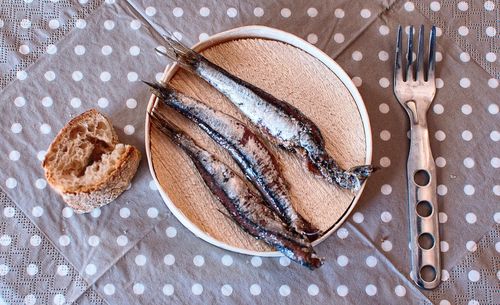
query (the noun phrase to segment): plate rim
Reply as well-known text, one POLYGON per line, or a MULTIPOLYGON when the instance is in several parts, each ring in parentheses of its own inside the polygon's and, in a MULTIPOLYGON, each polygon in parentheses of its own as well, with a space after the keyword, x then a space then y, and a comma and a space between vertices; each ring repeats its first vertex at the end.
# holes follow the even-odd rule
MULTIPOLYGON (((347 89, 353 98, 356 105, 362 121, 364 130, 366 151, 365 158, 365 164, 371 164, 372 160, 372 135, 370 122, 367 110, 363 100, 356 86, 348 75, 334 60, 321 50, 303 39, 293 34, 277 29, 265 26, 257 25, 251 25, 231 29, 213 35, 202 41, 200 41, 191 48, 199 52, 218 44, 233 40, 248 38, 258 38, 272 40, 289 44, 307 53, 320 61, 335 74, 347 89)), ((255 251, 232 246, 212 237, 189 220, 180 209, 176 207, 162 187, 157 178, 156 174, 152 161, 150 143, 150 125, 148 113, 155 104, 157 100, 156 96, 152 94, 148 102, 145 123, 145 145, 148 164, 149 169, 154 182, 164 202, 175 217, 190 231, 197 237, 217 247, 234 252, 249 255, 265 257, 275 257, 284 256, 280 251, 255 251)), ((355 208, 364 190, 366 183, 363 183, 360 189, 355 195, 349 206, 343 214, 336 222, 333 226, 328 229, 323 236, 314 242, 313 245, 317 245, 325 240, 343 224, 355 208)), ((161 81, 168 82, 175 74, 179 68, 177 63, 166 65, 161 81)))

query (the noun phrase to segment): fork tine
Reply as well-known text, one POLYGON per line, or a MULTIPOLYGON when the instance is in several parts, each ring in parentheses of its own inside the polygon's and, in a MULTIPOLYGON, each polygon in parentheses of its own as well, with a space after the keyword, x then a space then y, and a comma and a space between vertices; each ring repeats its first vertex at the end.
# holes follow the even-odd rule
POLYGON ((414 30, 413 26, 410 26, 408 36, 407 60, 406 67, 406 81, 413 80, 414 78, 413 59, 413 30, 414 30))
POLYGON ((424 60, 423 56, 424 48, 424 25, 421 25, 419 31, 419 38, 417 55, 416 68, 416 80, 419 81, 425 81, 424 76, 424 60))
POLYGON ((429 59, 428 74, 427 81, 434 81, 435 75, 435 69, 436 39, 436 27, 432 26, 430 34, 429 51, 429 59))
POLYGON ((403 80, 402 59, 402 26, 400 25, 399 24, 397 37, 396 52, 395 56, 394 73, 394 85, 398 82, 402 82, 403 80))

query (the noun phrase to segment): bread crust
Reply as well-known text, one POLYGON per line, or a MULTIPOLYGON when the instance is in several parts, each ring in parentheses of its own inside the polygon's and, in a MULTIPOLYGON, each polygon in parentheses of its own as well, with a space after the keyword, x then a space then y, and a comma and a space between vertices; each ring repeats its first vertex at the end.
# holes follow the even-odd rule
POLYGON ((66 136, 76 127, 81 125, 85 121, 95 118, 104 119, 109 125, 111 133, 111 137, 109 145, 113 148, 119 143, 117 135, 109 118, 95 109, 91 109, 69 121, 59 132, 53 141, 50 145, 42 165, 45 171, 46 180, 62 197, 67 204, 73 208, 76 213, 84 213, 92 211, 95 208, 108 204, 119 196, 129 185, 138 168, 141 157, 140 151, 136 148, 130 145, 124 145, 125 152, 121 154, 115 163, 111 172, 90 184, 74 185, 65 185, 58 180, 56 172, 52 169, 53 165, 49 160, 53 156, 55 156, 63 141, 67 140, 66 136))

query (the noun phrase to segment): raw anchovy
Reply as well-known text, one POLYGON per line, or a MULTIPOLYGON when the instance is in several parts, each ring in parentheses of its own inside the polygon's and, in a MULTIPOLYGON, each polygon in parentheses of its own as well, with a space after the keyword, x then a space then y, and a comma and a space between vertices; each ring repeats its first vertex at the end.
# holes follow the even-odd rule
POLYGON ((288 232, 286 227, 264 203, 248 186, 241 177, 231 170, 228 166, 200 147, 190 138, 165 118, 158 114, 153 109, 150 113, 152 123, 162 132, 185 151, 193 162, 207 186, 218 199, 230 215, 231 219, 239 225, 242 229, 256 238, 265 242, 281 252, 292 260, 311 269, 319 268, 323 262, 316 254, 310 243, 296 233, 288 232))
POLYGON ((305 235, 311 240, 315 240, 322 232, 306 220, 293 208, 285 181, 280 172, 278 162, 260 139, 240 121, 229 115, 213 109, 202 102, 189 97, 179 92, 167 84, 155 84, 144 82, 153 88, 153 92, 158 96, 160 100, 197 124, 220 145, 227 150, 248 178, 263 196, 268 205, 283 221, 297 232, 305 235))
POLYGON ((260 129, 282 148, 300 154, 306 163, 306 168, 315 174, 322 177, 331 183, 335 183, 345 189, 358 190, 363 182, 374 170, 371 165, 356 166, 348 170, 343 170, 331 156, 326 151, 323 138, 319 129, 316 125, 295 107, 277 98, 257 87, 231 74, 227 71, 211 62, 200 54, 190 49, 173 39, 165 37, 168 44, 165 53, 157 49, 158 52, 178 62, 181 67, 198 75, 223 94, 260 129))

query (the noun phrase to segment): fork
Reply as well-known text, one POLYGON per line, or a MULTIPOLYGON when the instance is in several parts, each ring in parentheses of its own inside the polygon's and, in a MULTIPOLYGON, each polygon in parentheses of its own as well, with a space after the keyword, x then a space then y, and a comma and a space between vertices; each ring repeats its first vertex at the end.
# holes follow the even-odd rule
POLYGON ((424 26, 421 24, 418 36, 418 48, 415 63, 413 51, 413 26, 409 26, 406 62, 403 67, 402 26, 398 28, 394 73, 393 91, 398 101, 408 114, 410 123, 410 147, 407 165, 407 175, 409 218, 411 261, 411 279, 420 287, 426 289, 433 289, 439 285, 441 277, 438 217, 438 205, 436 191, 436 171, 430 145, 426 114, 434 98, 436 90, 435 79, 436 29, 433 25, 430 32, 427 66, 424 61, 424 26))

